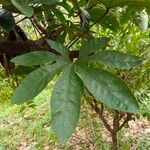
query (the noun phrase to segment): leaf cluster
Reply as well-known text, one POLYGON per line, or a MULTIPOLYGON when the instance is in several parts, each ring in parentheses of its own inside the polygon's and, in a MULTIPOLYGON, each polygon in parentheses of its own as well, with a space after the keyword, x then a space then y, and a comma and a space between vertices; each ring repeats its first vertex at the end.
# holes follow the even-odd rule
POLYGON ((147 30, 149 21, 148 17, 147 8, 150 8, 150 0, 115 0, 111 1, 105 0, 77 0, 70 0, 66 1, 52 0, 7 0, 1 2, 3 8, 0 12, 0 26, 7 31, 13 30, 15 25, 14 13, 22 14, 29 20, 33 21, 35 15, 43 25, 47 32, 53 31, 61 27, 62 31, 59 37, 54 41, 49 39, 45 39, 49 47, 56 51, 59 55, 55 55, 50 52, 44 51, 40 51, 32 52, 13 58, 12 62, 29 70, 29 73, 20 84, 16 90, 12 98, 13 103, 18 104, 22 104, 35 98, 55 76, 59 76, 52 93, 51 102, 51 110, 52 125, 57 137, 61 143, 65 143, 70 138, 76 127, 79 119, 81 106, 81 100, 85 93, 90 93, 99 103, 103 103, 108 108, 123 112, 139 114, 139 107, 135 97, 128 85, 119 77, 110 71, 100 66, 104 65, 108 68, 121 70, 134 68, 142 63, 143 59, 142 57, 136 56, 118 51, 118 49, 110 48, 110 36, 105 36, 99 35, 99 31, 96 30, 97 26, 107 33, 114 34, 120 33, 124 40, 124 38, 126 33, 122 31, 125 27, 127 31, 129 26, 126 24, 132 25, 129 29, 133 27, 133 23, 140 29, 144 31, 147 30), (74 48, 77 49, 79 57, 70 57, 70 54, 74 48), (93 65, 96 62, 102 64, 97 67, 93 65))

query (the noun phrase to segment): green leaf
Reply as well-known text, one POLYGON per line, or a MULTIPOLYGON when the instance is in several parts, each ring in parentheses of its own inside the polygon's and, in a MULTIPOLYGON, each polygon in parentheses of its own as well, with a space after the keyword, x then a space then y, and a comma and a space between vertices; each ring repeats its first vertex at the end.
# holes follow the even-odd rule
POLYGON ((105 45, 106 47, 109 41, 109 38, 105 37, 98 37, 100 38, 96 38, 88 41, 80 47, 79 52, 80 52, 80 56, 85 56, 91 53, 99 50, 105 47, 105 45))
POLYGON ((1 5, 5 6, 9 6, 10 4, 10 0, 1 0, 1 5))
POLYGON ((38 0, 38 2, 43 4, 50 5, 54 4, 60 1, 61 0, 38 0))
POLYGON ((89 0, 88 3, 87 7, 90 8, 98 4, 99 2, 99 0, 89 0))
POLYGON ((141 64, 141 63, 143 59, 140 57, 131 55, 116 51, 110 50, 106 50, 108 51, 101 51, 89 57, 89 59, 94 61, 98 61, 110 67, 112 67, 120 69, 129 69, 134 67, 140 64, 141 64))
POLYGON ((90 68, 81 65, 77 65, 76 67, 76 71, 79 76, 82 80, 85 85, 88 89, 93 95, 94 97, 102 102, 107 106, 113 109, 115 109, 119 111, 134 113, 139 113, 138 103, 137 102, 134 96, 131 91, 121 79, 113 74, 107 71, 98 69, 90 68))
POLYGON ((22 13, 26 16, 28 17, 32 17, 34 13, 34 12, 33 8, 29 7, 28 4, 28 0, 20 1, 22 0, 11 0, 12 4, 22 13))
POLYGON ((71 5, 66 2, 62 2, 58 4, 63 7, 67 12, 69 15, 70 17, 74 12, 75 11, 71 6, 71 5))
POLYGON ((132 16, 132 12, 133 8, 131 7, 127 7, 126 10, 123 11, 121 17, 120 16, 120 21, 121 25, 123 25, 127 23, 131 18, 132 16))
POLYGON ((147 12, 144 10, 140 11, 139 11, 135 13, 134 18, 133 20, 135 24, 140 30, 145 31, 148 27, 149 18, 147 12))
POLYGON ((64 31, 56 40, 57 42, 63 44, 65 41, 67 34, 68 33, 64 31))
POLYGON ((8 31, 12 30, 15 26, 15 21, 13 16, 12 13, 8 12, 10 11, 5 10, 1 10, 0 13, 0 26, 4 29, 8 31))
POLYGON ((52 48, 61 54, 66 60, 66 61, 70 62, 69 55, 69 50, 64 46, 62 44, 55 41, 49 40, 47 40, 48 43, 51 48, 52 48))
POLYGON ((17 89, 16 89, 14 94, 12 98, 12 102, 16 104, 23 104, 23 103, 33 99, 34 98, 40 93, 53 78, 56 74, 58 70, 59 70, 61 66, 56 63, 57 64, 52 65, 44 66, 32 72, 27 76, 24 79, 20 84, 17 89))
POLYGON ((105 9, 101 7, 97 6, 95 7, 94 7, 89 11, 91 16, 91 20, 95 21, 99 19, 105 12, 105 9))
MULTIPOLYGON (((113 31, 116 32, 117 32, 120 27, 120 25, 118 21, 116 16, 115 16, 110 10, 109 13, 102 19, 98 22, 102 27, 107 29, 108 28, 113 31)), ((102 7, 95 7, 89 11, 91 16, 91 20, 95 22, 104 14, 106 10, 102 7)))
POLYGON ((66 24, 66 19, 62 12, 59 10, 55 9, 51 9, 51 10, 60 22, 64 25, 66 24))
POLYGON ((31 66, 33 67, 25 66, 17 66, 16 68, 12 70, 12 73, 16 75, 26 75, 30 73, 40 67, 38 66, 31 66))
POLYGON ((0 0, 0 4, 2 5, 3 9, 4 9, 13 13, 18 13, 18 11, 14 5, 9 1, 11 0, 0 0))
POLYGON ((113 0, 113 2, 106 0, 101 0, 101 1, 107 8, 110 7, 108 8, 118 7, 127 6, 125 5, 133 6, 136 7, 134 6, 141 7, 145 7, 150 8, 150 1, 148 0, 113 0))
POLYGON ((114 13, 110 12, 109 13, 106 17, 103 17, 105 18, 101 20, 103 21, 98 23, 100 23, 102 27, 107 29, 108 28, 113 31, 116 32, 120 29, 120 25, 117 19, 117 18, 114 13))
POLYGON ((74 9, 79 10, 79 2, 76 0, 70 0, 71 4, 72 3, 74 7, 74 9))
POLYGON ((19 65, 24 66, 32 66, 39 65, 47 63, 52 63, 50 62, 58 60, 58 57, 51 53, 47 51, 36 51, 32 52, 19 56, 16 57, 11 60, 13 62, 19 65))
POLYGON ((73 69, 71 65, 70 65, 63 69, 63 74, 57 82, 54 88, 52 93, 51 104, 51 116, 52 120, 51 121, 52 127, 58 139, 61 143, 66 143, 74 131, 75 129, 79 118, 81 101, 82 92, 78 77, 73 70, 73 69))

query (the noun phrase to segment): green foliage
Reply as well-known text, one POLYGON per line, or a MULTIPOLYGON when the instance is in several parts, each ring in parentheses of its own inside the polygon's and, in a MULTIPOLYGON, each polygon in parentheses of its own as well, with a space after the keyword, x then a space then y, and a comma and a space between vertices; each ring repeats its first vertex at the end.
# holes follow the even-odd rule
POLYGON ((0 26, 6 30, 10 31, 11 30, 13 29, 15 25, 15 21, 13 16, 12 13, 8 12, 10 11, 5 10, 1 10, 0 13, 0 26))
MULTIPOLYGON (((52 95, 51 108, 52 126, 57 137, 61 143, 66 143, 75 129, 79 119, 82 95, 86 95, 87 92, 94 96, 97 102, 102 102, 105 106, 118 111, 132 113, 139 113, 138 102, 129 88, 128 85, 134 88, 131 78, 130 73, 134 72, 135 67, 140 65, 143 60, 139 55, 144 55, 142 52, 143 47, 138 45, 140 39, 145 37, 146 32, 144 32, 138 37, 139 33, 133 25, 134 22, 136 26, 144 31, 148 29, 148 14, 146 8, 150 8, 150 2, 146 0, 116 0, 112 1, 104 0, 100 1, 96 0, 92 1, 91 0, 87 1, 83 0, 79 1, 74 0, 64 1, 53 0, 53 1, 40 0, 36 1, 32 0, 11 0, 11 8, 8 2, 2 1, 3 9, 12 8, 12 4, 18 9, 17 13, 26 16, 33 24, 35 30, 41 37, 46 48, 52 49, 53 55, 49 52, 32 52, 12 59, 13 62, 20 66, 24 66, 24 68, 18 69, 18 72, 29 72, 33 70, 20 84, 13 95, 12 101, 16 104, 22 104, 35 98, 57 74, 58 71, 63 71, 55 86, 52 95), (55 35, 52 34, 61 29, 60 36, 55 39, 55 35), (34 20, 36 16, 40 23, 40 27, 34 20), (125 81, 114 75, 116 73, 122 77, 125 81), (54 40, 48 39, 49 32, 54 40), (47 33, 41 33, 44 27, 47 33), (128 52, 136 54, 137 56, 128 54, 128 52), (125 69, 131 69, 131 72, 130 72, 125 69), (141 11, 138 14, 139 7, 141 11), (115 70, 117 69, 124 69, 124 70, 115 70), (124 73, 126 77, 122 76, 124 73), (46 36, 47 39, 43 40, 46 36)), ((0 24, 4 29, 9 30, 13 29, 14 25, 14 19, 12 14, 6 11, 5 14, 0 13, 0 24), (9 24, 5 24, 7 20, 9 24)), ((12 13, 14 13, 14 9, 12 9, 12 13)))
MULTIPOLYGON (((48 40, 49 45, 59 52, 64 57, 67 64, 63 68, 64 72, 62 76, 58 81, 54 89, 52 96, 52 125, 57 136, 60 142, 62 143, 66 142, 73 132, 77 124, 77 119, 78 121, 80 106, 78 102, 75 106, 74 101, 81 101, 81 96, 80 92, 82 88, 80 84, 78 84, 77 78, 74 71, 72 67, 73 63, 67 61, 69 60, 68 54, 69 50, 61 44, 53 41, 48 40)), ((85 85, 88 89, 97 99, 101 101, 107 106, 113 109, 126 112, 135 113, 139 113, 138 104, 136 101, 134 96, 130 90, 123 81, 111 73, 107 72, 107 71, 89 68, 81 65, 83 61, 79 62, 82 57, 75 64, 75 70, 85 85)), ((13 102, 18 104, 22 104, 24 102, 34 98, 48 83, 53 78, 56 73, 55 71, 58 67, 56 63, 51 71, 51 65, 49 70, 45 65, 44 67, 36 70, 32 73, 27 76, 20 85, 17 89, 13 97, 13 102), (54 70, 54 75, 52 71, 52 70, 54 70)), ((89 50, 85 53, 93 52, 92 51, 100 49, 105 46, 108 42, 109 38, 100 38, 98 39, 94 39, 89 41, 84 45, 80 49, 80 51, 85 50, 89 50), (93 42, 96 47, 92 47, 93 42), (95 44, 95 40, 97 44, 95 44)), ((125 59, 129 59, 127 63, 132 64, 132 62, 135 57, 131 58, 123 54, 119 53, 120 57, 124 57, 125 59)), ((122 61, 117 61, 120 67, 122 65, 122 61)))
POLYGON ((47 40, 48 43, 51 47, 52 48, 54 49, 62 55, 66 61, 70 62, 69 57, 69 49, 68 49, 60 43, 50 40, 47 40))
POLYGON ((40 3, 50 5, 55 3, 60 1, 58 0, 36 0, 40 3))
POLYGON ((28 66, 19 66, 15 67, 12 71, 13 74, 22 76, 26 75, 30 73, 39 67, 40 66, 30 66, 32 67, 28 66))
POLYGON ((93 39, 85 43, 81 46, 79 50, 80 54, 80 56, 85 56, 93 52, 95 52, 101 49, 106 47, 110 39, 106 37, 98 37, 100 38, 93 39))
POLYGON ((52 109, 51 115, 52 121, 51 119, 52 127, 56 135, 61 143, 66 143, 74 131, 77 125, 79 118, 81 103, 82 90, 81 87, 78 77, 75 73, 73 69, 72 65, 68 66, 63 69, 63 74, 57 82, 55 86, 52 94, 51 103, 51 111, 52 109))
MULTIPOLYGON (((0 124, 3 128, 0 128, 0 145, 5 149, 14 149, 18 148, 23 149, 27 147, 31 149, 43 149, 45 148, 50 149, 54 149, 59 147, 61 149, 70 150, 70 147, 74 149, 78 146, 78 148, 83 149, 88 149, 92 142, 93 146, 94 144, 94 149, 111 150, 111 143, 108 139, 107 134, 104 134, 105 130, 101 121, 96 117, 94 112, 90 108, 89 106, 84 104, 81 110, 80 118, 77 131, 67 144, 62 146, 58 143, 54 133, 51 127, 50 120, 51 122, 50 112, 51 114, 51 109, 49 106, 49 100, 51 96, 51 90, 47 89, 42 92, 34 99, 34 103, 36 104, 35 109, 33 109, 24 104, 25 108, 22 113, 18 113, 22 106, 13 105, 7 104, 9 103, 4 103, 0 105, 0 124), (103 138, 103 136, 104 135, 107 137, 103 138)), ((132 137, 136 134, 132 135, 130 133, 132 132, 126 130, 121 132, 121 135, 119 135, 119 139, 120 149, 125 149, 125 145, 128 145, 129 149, 133 146, 138 148, 139 150, 148 149, 149 147, 149 135, 145 133, 145 129, 139 133, 139 129, 137 129, 138 133, 140 137, 135 139, 132 137), (126 136, 129 134, 131 136, 126 136)), ((51 88, 54 82, 49 85, 51 88)), ((136 121, 134 127, 137 123, 136 121)))
MULTIPOLYGON (((120 27, 119 23, 116 16, 115 16, 113 12, 109 12, 102 20, 98 21, 99 25, 100 23, 103 28, 108 28, 113 31, 117 32, 120 27)), ((105 13, 106 9, 102 7, 97 6, 95 7, 90 10, 91 18, 92 21, 97 21, 97 18, 99 18, 105 13)))
POLYGON ((0 91, 0 105, 4 103, 8 103, 9 102, 14 91, 14 88, 16 88, 14 84, 13 85, 13 80, 15 79, 8 77, 6 77, 4 73, 4 71, 0 66, 0 88, 1 86, 0 91))
POLYGON ((128 5, 140 7, 145 7, 150 8, 150 1, 148 0, 114 0, 113 2, 105 0, 102 0, 102 3, 106 5, 106 7, 110 7, 111 8, 115 7, 120 6, 120 7, 128 5))
POLYGON ((22 0, 11 0, 12 4, 22 13, 28 17, 31 17, 34 13, 33 8, 29 7, 28 4, 28 0, 20 1, 22 0))
POLYGON ((15 93, 12 98, 12 102, 16 104, 22 104, 27 101, 31 100, 41 92, 45 87, 53 78, 54 77, 61 66, 62 65, 56 64, 55 64, 51 66, 44 66, 32 72, 27 76, 26 76, 22 82, 16 90, 15 93))
POLYGON ((49 52, 45 52, 35 51, 37 52, 32 52, 22 55, 18 57, 12 58, 14 59, 10 60, 18 65, 25 66, 31 66, 40 65, 48 63, 52 63, 52 61, 56 61, 57 59, 57 57, 51 53, 49 52))
POLYGON ((140 64, 141 64, 141 63, 143 59, 137 56, 135 56, 131 55, 116 51, 108 50, 106 51, 101 51, 95 54, 88 58, 91 60, 95 61, 99 61, 101 63, 110 67, 112 67, 120 69, 129 69, 134 67, 140 64))
POLYGON ((108 72, 103 70, 98 69, 94 69, 88 68, 85 66, 77 65, 76 70, 77 73, 82 80, 85 85, 94 97, 101 101, 107 106, 113 109, 115 109, 121 111, 135 113, 139 113, 138 106, 138 104, 134 96, 130 90, 124 83, 123 81, 111 73, 108 72))
POLYGON ((147 143, 150 139, 150 137, 148 136, 143 136, 145 137, 141 137, 138 142, 137 144, 138 146, 136 147, 140 150, 147 149, 149 149, 150 145, 149 142, 147 145, 147 143))

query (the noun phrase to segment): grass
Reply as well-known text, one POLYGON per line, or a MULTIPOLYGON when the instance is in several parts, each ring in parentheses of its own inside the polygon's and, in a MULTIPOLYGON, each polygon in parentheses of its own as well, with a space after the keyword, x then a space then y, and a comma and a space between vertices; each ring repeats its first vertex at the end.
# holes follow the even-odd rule
MULTIPOLYGON (((79 149, 89 150, 93 149, 100 150, 111 150, 111 142, 107 133, 104 129, 101 121, 97 118, 96 114, 93 113, 88 106, 84 105, 82 108, 81 118, 78 126, 75 132, 72 137, 66 145, 60 145, 57 140, 51 128, 50 124, 51 120, 50 113, 50 104, 51 90, 44 90, 40 95, 36 97, 34 101, 36 107, 31 108, 30 106, 34 106, 33 103, 28 104, 28 106, 17 106, 17 105, 14 106, 8 103, 2 103, 0 106, 0 150, 55 150, 53 149, 68 150, 72 149, 75 150, 81 150, 79 149)), ((131 137, 126 137, 122 131, 120 134, 120 144, 121 150, 129 150, 134 143, 138 150, 146 150, 150 149, 149 140, 150 142, 150 137, 143 134, 139 139, 134 139, 131 137)))
POLYGON ((19 110, 21 110, 21 106, 13 106, 10 104, 4 103, 6 104, 0 105, 0 144, 9 149, 15 149, 15 147, 25 146, 25 147, 30 145, 31 149, 41 147, 41 145, 48 145, 51 143, 53 144, 56 140, 53 133, 51 129, 49 129, 50 125, 50 111, 49 102, 51 94, 50 90, 46 90, 40 94, 34 101, 36 105, 35 109, 28 107, 27 107, 20 113, 19 114, 19 110))

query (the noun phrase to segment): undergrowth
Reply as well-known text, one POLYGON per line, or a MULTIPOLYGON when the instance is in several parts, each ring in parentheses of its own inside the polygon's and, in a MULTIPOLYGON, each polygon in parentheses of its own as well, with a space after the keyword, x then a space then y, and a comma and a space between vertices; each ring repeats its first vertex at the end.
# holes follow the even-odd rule
MULTIPOLYGON (((111 142, 110 137, 103 127, 102 123, 96 115, 96 114, 92 112, 90 108, 85 104, 83 105, 82 109, 81 118, 77 129, 70 140, 66 145, 60 145, 57 140, 51 128, 50 123, 51 120, 50 115, 50 104, 51 90, 46 89, 37 97, 34 102, 26 104, 27 105, 21 106, 13 105, 9 103, 2 103, 0 106, 0 149, 9 150, 27 150, 25 149, 34 150, 52 150, 56 149, 65 150, 79 150, 81 149, 90 150, 94 149, 99 150, 111 150, 111 142)), ((135 147, 139 150, 146 150, 150 148, 149 141, 150 141, 150 137, 143 133, 143 135, 136 139, 131 136, 126 136, 127 129, 125 129, 119 133, 120 135, 119 141, 121 150, 129 150, 135 147)))

